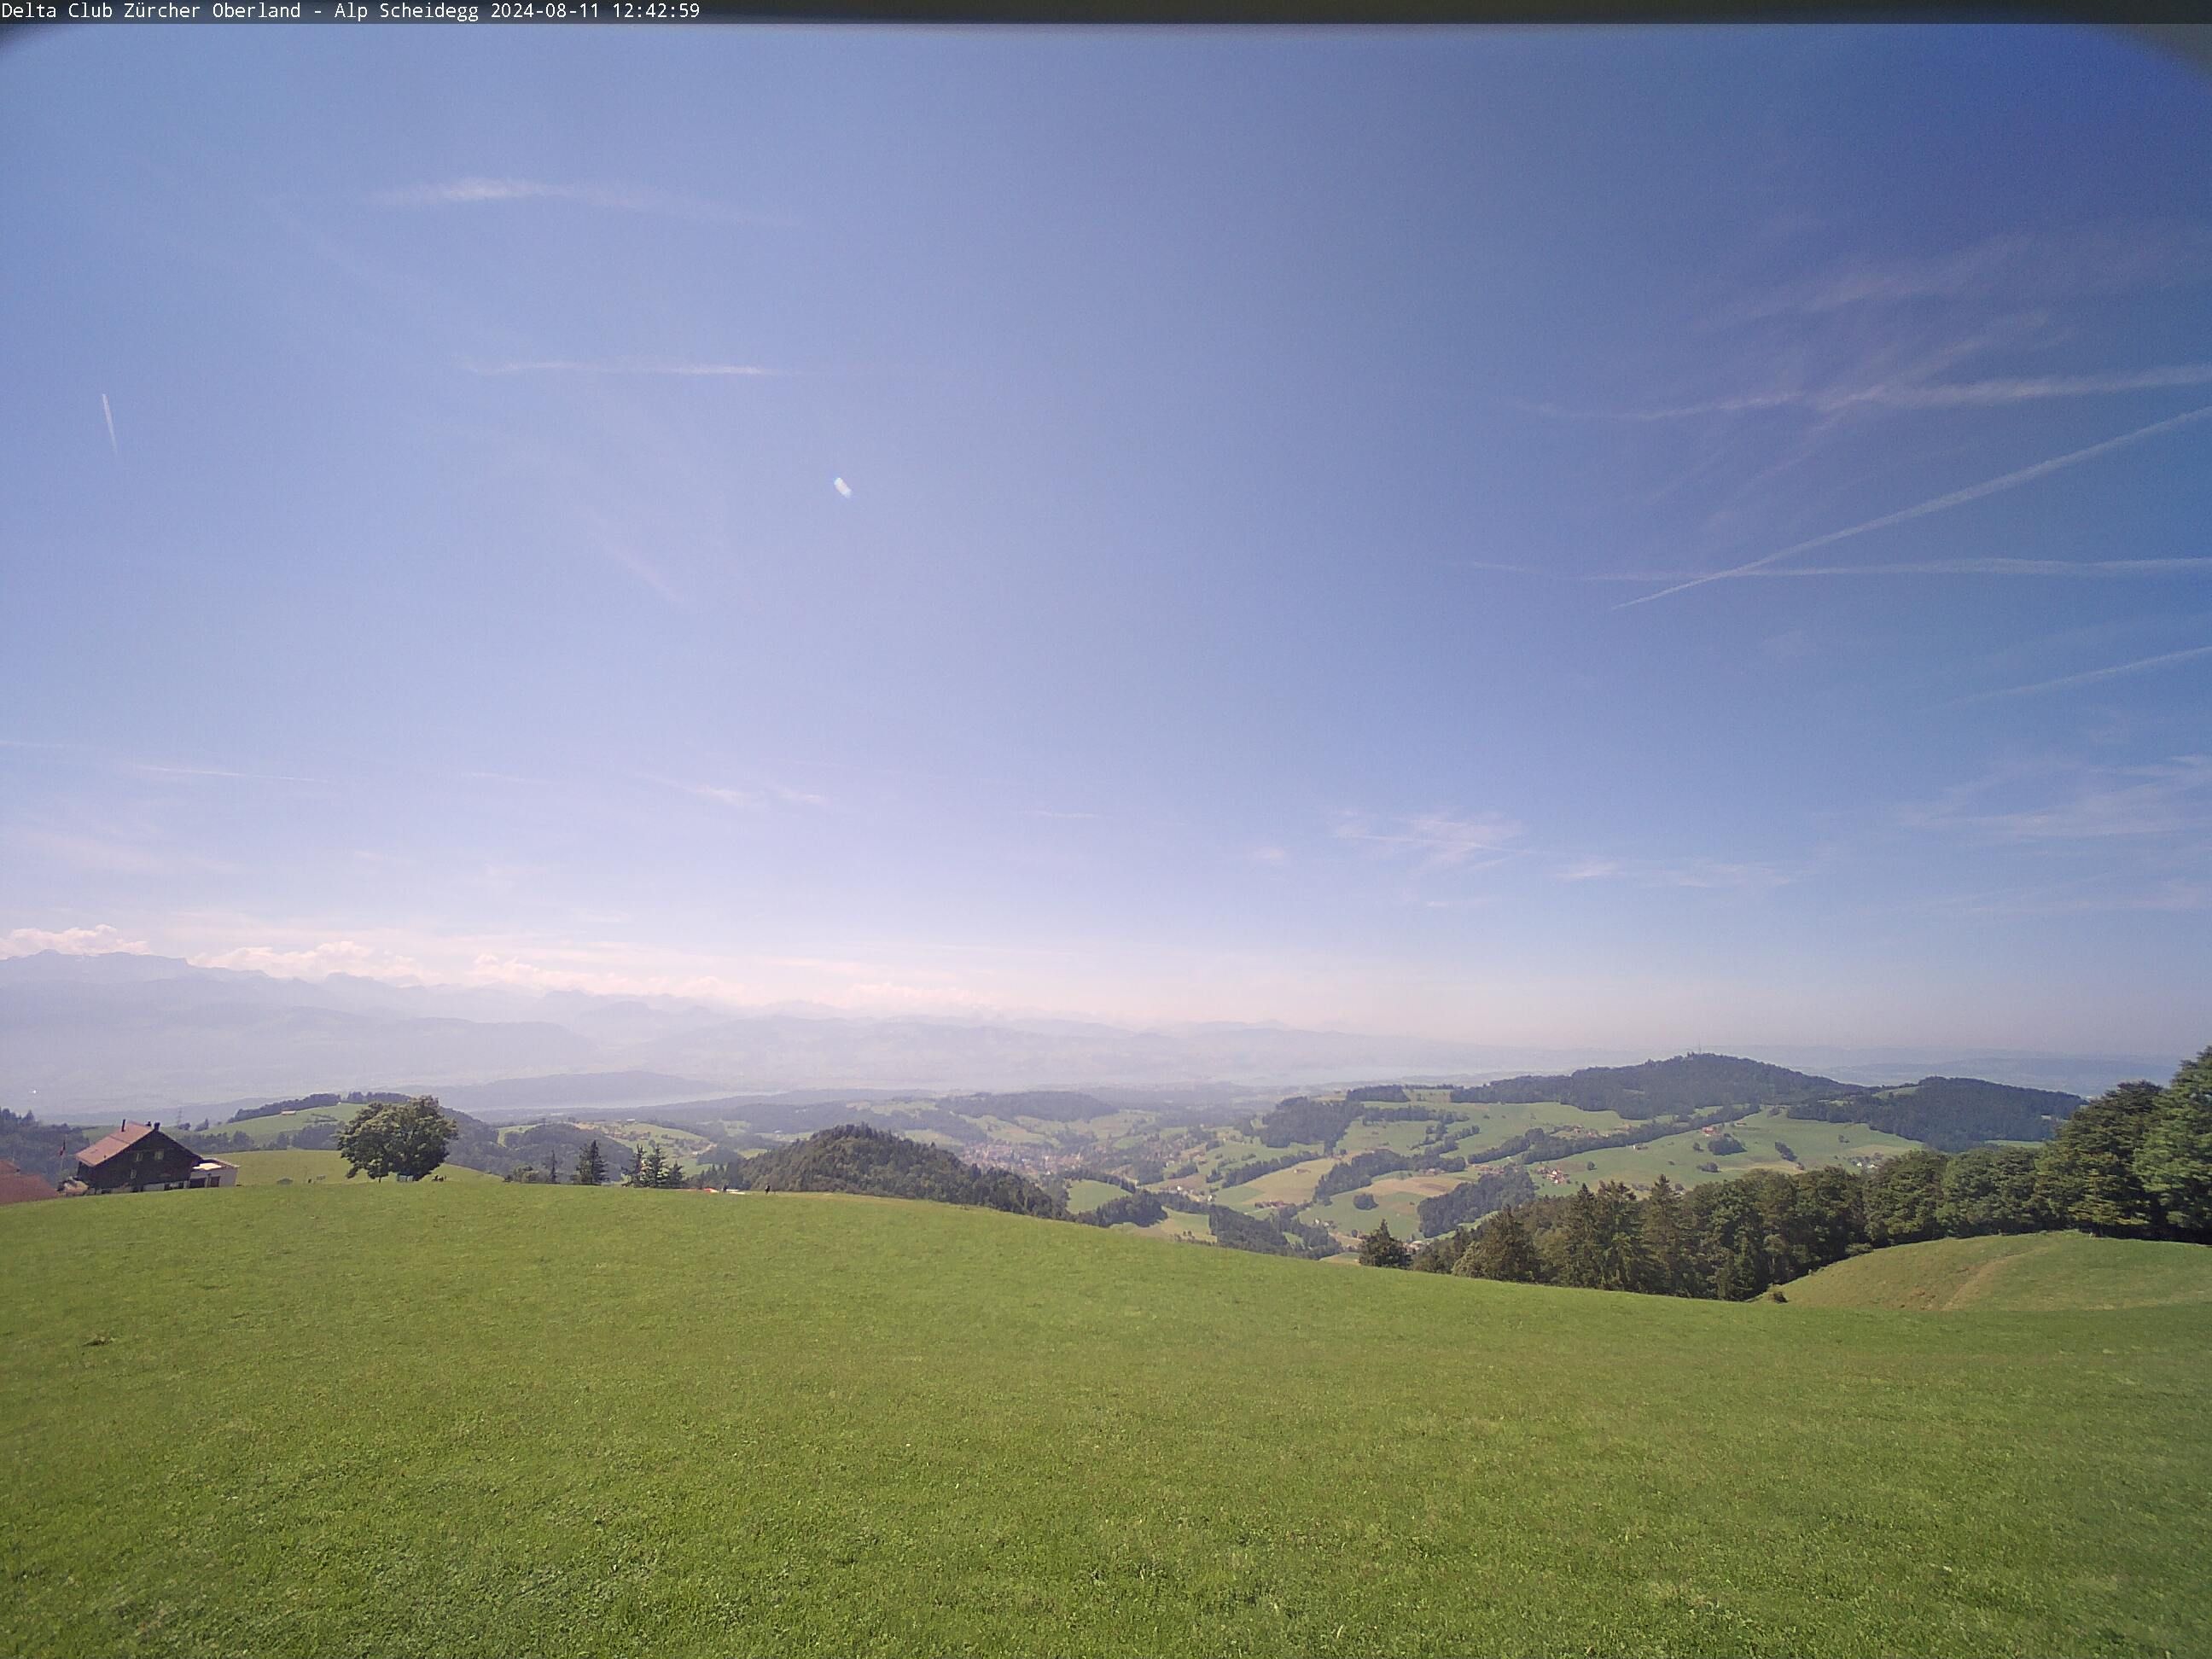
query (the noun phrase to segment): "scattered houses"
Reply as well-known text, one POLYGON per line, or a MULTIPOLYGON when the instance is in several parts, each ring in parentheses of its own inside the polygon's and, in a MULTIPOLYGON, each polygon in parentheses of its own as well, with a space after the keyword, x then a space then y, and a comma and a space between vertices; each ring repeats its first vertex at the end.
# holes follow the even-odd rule
POLYGON ((76 1177, 64 1188, 88 1193, 138 1192, 235 1186, 239 1172, 234 1165, 218 1160, 206 1159, 161 1131, 159 1123, 135 1124, 126 1121, 116 1131, 76 1153, 76 1177))

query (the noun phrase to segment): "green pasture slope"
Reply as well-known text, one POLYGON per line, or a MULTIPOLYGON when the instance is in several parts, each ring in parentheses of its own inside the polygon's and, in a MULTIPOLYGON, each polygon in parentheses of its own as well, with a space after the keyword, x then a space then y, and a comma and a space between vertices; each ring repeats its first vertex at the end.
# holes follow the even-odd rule
POLYGON ((2178 1655, 2211 1652, 2212 1305, 1963 1317, 1607 1296, 1187 1249, 997 1212, 848 1198, 357 1182, 0 1208, 0 1652, 47 1655, 1407 1654, 2178 1655))
MULTIPOLYGON (((348 1169, 341 1154, 334 1151, 290 1149, 221 1154, 221 1158, 240 1169, 240 1186, 259 1186, 282 1183, 344 1182, 348 1169)), ((481 1170, 449 1164, 440 1166, 432 1179, 467 1182, 496 1182, 500 1177, 481 1170)), ((355 1176, 356 1185, 368 1178, 355 1176)))
POLYGON ((2100 1238, 2064 1232, 1934 1241, 1876 1251, 1833 1265, 1785 1287, 1790 1302, 1814 1307, 1852 1307, 1946 1311, 2030 1311, 2092 1310, 2212 1304, 2212 1249, 2186 1243, 2100 1238))

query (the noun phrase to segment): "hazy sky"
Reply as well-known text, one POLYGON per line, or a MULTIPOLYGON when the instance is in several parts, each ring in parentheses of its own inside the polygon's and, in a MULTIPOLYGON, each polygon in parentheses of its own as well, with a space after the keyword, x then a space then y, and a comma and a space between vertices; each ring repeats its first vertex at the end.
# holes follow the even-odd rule
POLYGON ((0 931, 8 950, 132 945, 220 963, 956 1012, 978 1006, 1652 1047, 1805 1042, 2194 1049, 2212 1026, 2212 80, 2120 36, 2022 28, 1357 34, 323 29, 57 31, 1 52, 0 931))

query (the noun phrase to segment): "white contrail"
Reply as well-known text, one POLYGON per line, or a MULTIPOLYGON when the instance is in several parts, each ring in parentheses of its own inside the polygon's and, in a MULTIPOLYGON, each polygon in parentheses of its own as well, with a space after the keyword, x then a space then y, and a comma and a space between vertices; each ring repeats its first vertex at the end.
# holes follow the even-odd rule
POLYGON ((595 209, 659 216, 702 223, 790 228, 788 220, 740 211, 721 204, 640 186, 602 184, 566 184, 526 179, 471 176, 451 180, 375 192, 368 198, 373 205, 387 209, 435 209, 492 204, 547 201, 575 204, 595 209))
POLYGON ((2204 646, 2165 653, 2124 664, 2024 685, 2008 688, 1961 699, 1962 702, 1971 703, 2088 684, 2211 656, 2212 646, 2204 646))
POLYGON ((780 378, 785 372, 762 366, 712 362, 531 360, 487 362, 471 361, 461 365, 469 373, 482 376, 502 376, 539 374, 563 374, 614 376, 659 376, 684 378, 780 378))
POLYGON ((2081 449, 1856 526, 1813 538, 1735 568, 1703 575, 1613 606, 1617 610, 1644 605, 1716 581, 1747 574, 1802 553, 1907 521, 1945 511, 2033 481, 2051 473, 2212 416, 2212 405, 2206 405, 2081 449))
POLYGON ((1523 404, 1518 406, 1554 419, 1648 424, 1796 407, 1830 414, 1863 407, 1915 410, 2002 406, 2026 402, 2189 387, 2212 384, 2212 362, 2161 365, 2133 372, 1984 380, 1969 382, 1883 383, 1861 386, 1749 392, 1692 404, 1632 410, 1588 410, 1549 404, 1523 404))
POLYGON ((118 448, 114 424, 107 395, 103 392, 100 397, 104 419, 112 453, 119 456, 119 448, 118 448))
MULTIPOLYGON (((2033 578, 2145 578, 2173 577, 2212 570, 2212 557, 2087 561, 2045 560, 2010 557, 1968 557, 1917 562, 1848 566, 1770 568, 1745 573, 1749 578, 1788 579, 1912 575, 1980 575, 2033 578)), ((1577 578, 1586 581, 1626 582, 1690 581, 1697 572, 1604 572, 1577 578)), ((1475 565, 1482 568, 1513 568, 1510 567, 1475 565)))

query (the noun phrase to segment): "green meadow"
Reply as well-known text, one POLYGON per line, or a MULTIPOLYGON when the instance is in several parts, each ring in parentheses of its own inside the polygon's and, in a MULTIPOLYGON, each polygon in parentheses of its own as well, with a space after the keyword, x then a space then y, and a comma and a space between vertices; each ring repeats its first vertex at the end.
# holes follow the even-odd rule
POLYGON ((359 1182, 27 1205, 0 1210, 0 1455, 1 1651, 59 1655, 979 1653, 1155 1654, 2188 1654, 2211 1651, 2212 1304, 1953 1316, 1609 1295, 1320 1266, 965 1209, 851 1198, 359 1182))

